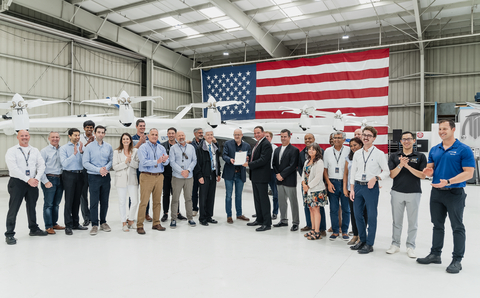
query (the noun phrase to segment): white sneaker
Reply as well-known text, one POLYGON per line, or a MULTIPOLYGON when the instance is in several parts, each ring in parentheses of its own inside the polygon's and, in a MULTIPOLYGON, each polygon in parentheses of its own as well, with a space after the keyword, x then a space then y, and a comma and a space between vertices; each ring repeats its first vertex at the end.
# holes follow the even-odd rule
POLYGON ((92 226, 92 228, 90 232, 90 235, 95 236, 93 235, 97 235, 98 231, 98 226, 92 226))
POLYGON ((400 251, 400 248, 394 245, 391 245, 389 249, 385 252, 388 254, 393 254, 400 251))
POLYGON ((413 248, 407 248, 407 253, 408 257, 413 258, 417 258, 415 252, 413 248))

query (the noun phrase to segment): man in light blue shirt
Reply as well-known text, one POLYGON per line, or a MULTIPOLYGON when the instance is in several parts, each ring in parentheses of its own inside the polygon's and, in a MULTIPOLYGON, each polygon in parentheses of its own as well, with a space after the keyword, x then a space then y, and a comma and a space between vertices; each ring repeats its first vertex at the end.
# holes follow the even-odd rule
POLYGON ((178 210, 179 198, 182 188, 184 193, 186 213, 189 225, 193 227, 197 224, 193 220, 192 200, 193 180, 193 171, 197 162, 196 154, 194 146, 186 143, 186 137, 184 131, 178 131, 176 138, 178 143, 174 145, 170 148, 170 165, 172 168, 172 187, 173 191, 171 209, 172 218, 170 226, 172 228, 176 228, 177 215, 175 211, 178 210))
POLYGON ((90 219, 92 223, 92 228, 90 232, 92 236, 97 235, 98 231, 99 218, 98 207, 100 202, 100 229, 110 233, 111 229, 106 221, 106 217, 108 209, 108 204, 111 182, 109 171, 112 166, 113 154, 113 150, 111 145, 103 141, 106 131, 105 127, 98 125, 95 129, 95 134, 96 140, 90 143, 89 146, 85 148, 83 159, 83 167, 87 170, 90 196, 90 219))
POLYGON ((64 230, 65 228, 57 224, 59 205, 63 195, 63 184, 61 180, 62 169, 59 152, 60 146, 59 147, 60 136, 58 132, 50 132, 48 138, 50 145, 42 149, 40 153, 45 162, 46 166, 45 171, 41 178, 41 185, 44 195, 44 200, 43 215, 47 233, 52 234, 56 234, 55 230, 64 230))
POLYGON ((73 234, 72 230, 87 230, 87 228, 80 225, 79 220, 80 199, 84 183, 83 168, 82 162, 83 146, 80 141, 80 132, 77 128, 73 128, 68 131, 68 136, 71 141, 59 148, 60 162, 62 166, 62 180, 65 194, 64 218, 66 227, 65 232, 66 235, 71 235, 73 234))

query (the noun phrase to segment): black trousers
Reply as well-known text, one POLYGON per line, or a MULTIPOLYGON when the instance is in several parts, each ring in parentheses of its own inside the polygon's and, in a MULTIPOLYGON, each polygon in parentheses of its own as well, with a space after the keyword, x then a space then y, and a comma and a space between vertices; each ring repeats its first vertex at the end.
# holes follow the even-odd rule
POLYGON ((8 183, 8 191, 10 195, 9 206, 6 222, 6 229, 5 236, 14 236, 15 234, 14 230, 16 223, 16 219, 19 209, 24 198, 26 202, 26 208, 28 221, 28 225, 29 229, 33 232, 39 229, 39 228, 36 222, 36 212, 35 210, 38 197, 39 191, 37 187, 32 187, 27 183, 17 178, 11 177, 8 183))
MULTIPOLYGON (((170 176, 164 175, 163 190, 163 197, 162 201, 163 205, 163 210, 164 214, 168 214, 170 205, 170 196, 173 195, 172 182, 172 176, 170 176)), ((179 209, 178 207, 177 213, 179 213, 179 209)), ((178 206, 180 207, 180 202, 178 206)))
POLYGON ((63 171, 62 176, 63 183, 65 191, 64 221, 67 228, 71 228, 75 227, 79 225, 79 219, 80 199, 82 192, 84 184, 84 177, 83 173, 74 173, 67 171, 63 171))
POLYGON ((453 259, 461 260, 464 256, 466 239, 465 228, 463 222, 463 214, 465 205, 466 195, 463 188, 452 188, 448 190, 441 190, 432 187, 430 202, 430 208, 431 220, 434 226, 433 231, 431 254, 441 256, 444 240, 445 230, 444 226, 447 215, 449 217, 453 233, 453 240, 454 244, 453 253, 453 259))
POLYGON ((88 190, 89 186, 88 181, 88 176, 86 168, 85 170, 84 168, 83 173, 84 184, 83 186, 81 195, 80 199, 82 216, 84 220, 90 220, 90 214, 88 198, 88 190))
POLYGON ((207 177, 203 177, 204 179, 204 184, 199 184, 199 212, 200 210, 199 221, 204 222, 212 218, 214 209, 214 205, 216 188, 216 173, 213 171, 211 175, 207 177))
POLYGON ((253 193, 254 197, 254 202, 257 219, 256 220, 259 224, 268 226, 272 225, 270 210, 271 207, 270 202, 268 195, 268 183, 258 183, 252 182, 253 193))
POLYGON ((199 183, 197 179, 194 179, 193 187, 192 192, 192 207, 193 211, 197 211, 198 213, 199 207, 198 209, 199 193, 199 183))

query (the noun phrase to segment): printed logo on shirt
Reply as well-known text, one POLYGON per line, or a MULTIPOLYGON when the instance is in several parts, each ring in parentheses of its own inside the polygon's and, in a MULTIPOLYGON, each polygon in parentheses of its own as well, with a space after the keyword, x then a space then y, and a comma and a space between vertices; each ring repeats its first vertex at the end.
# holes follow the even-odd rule
POLYGON ((456 155, 456 151, 449 151, 450 153, 450 155, 456 155))
POLYGON ((414 163, 418 163, 418 158, 412 158, 414 159, 410 159, 410 162, 414 163))

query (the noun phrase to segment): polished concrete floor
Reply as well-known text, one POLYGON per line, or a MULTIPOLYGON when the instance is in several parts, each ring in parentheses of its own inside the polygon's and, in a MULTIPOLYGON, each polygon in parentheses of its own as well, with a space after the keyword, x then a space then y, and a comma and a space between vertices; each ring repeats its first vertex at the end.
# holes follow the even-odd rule
MULTIPOLYGON (((200 297, 479 297, 480 258, 478 257, 480 244, 480 186, 466 186, 468 195, 464 217, 467 233, 466 253, 461 273, 456 275, 446 273, 445 269, 451 261, 452 241, 451 229, 447 223, 444 252, 441 265, 421 265, 407 257, 403 243, 399 253, 390 256, 385 253, 391 243, 391 214, 389 192, 392 180, 382 182, 375 251, 367 255, 360 255, 350 250, 343 240, 331 241, 327 239, 307 241, 300 232, 290 232, 288 228, 276 228, 260 234, 240 220, 228 225, 224 208, 224 180, 218 184, 215 207, 215 218, 220 222, 216 225, 189 227, 186 222, 179 222, 176 229, 163 232, 153 231, 149 222, 146 226, 147 235, 141 236, 133 231, 123 233, 119 219, 117 192, 112 188, 107 220, 113 230, 109 233, 101 232, 96 236, 90 236, 88 231, 74 231, 74 236, 67 236, 62 232, 44 237, 29 237, 24 203, 19 213, 16 231, 17 245, 0 244, 0 274, 1 297, 151 297, 155 296, 200 297)), ((430 186, 429 181, 422 181, 424 193, 422 197, 416 255, 422 257, 429 253, 432 227, 428 206, 430 186)), ((4 223, 8 206, 8 195, 6 188, 8 177, 0 178, 0 222, 4 223)), ((244 192, 243 213, 250 218, 254 212, 251 184, 247 183, 244 192)), ((43 198, 41 193, 37 207, 37 222, 44 228, 42 212, 43 198)), ((63 224, 63 205, 62 201, 59 224, 63 224)), ((401 242, 405 242, 405 226, 401 242)), ((306 223, 301 214, 302 226, 306 223)), ((331 219, 327 213, 328 226, 331 219)))

